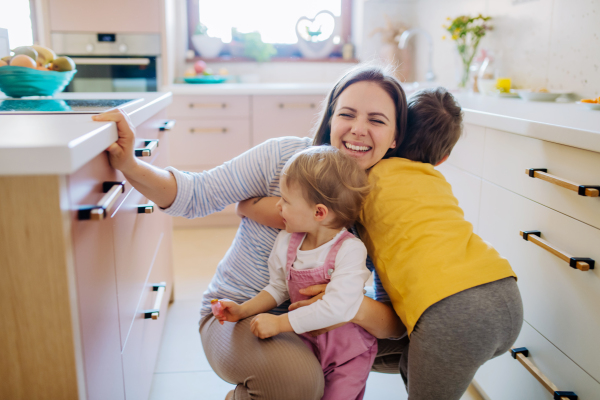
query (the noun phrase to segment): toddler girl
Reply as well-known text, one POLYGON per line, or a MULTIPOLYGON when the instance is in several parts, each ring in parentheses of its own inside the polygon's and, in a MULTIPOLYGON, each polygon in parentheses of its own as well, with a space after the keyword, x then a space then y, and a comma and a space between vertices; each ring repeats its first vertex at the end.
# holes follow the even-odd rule
POLYGON ((377 352, 377 340, 358 325, 347 323, 315 338, 307 333, 349 321, 355 316, 363 299, 363 288, 370 274, 365 264, 367 252, 363 243, 346 229, 355 222, 369 188, 366 174, 356 162, 332 146, 318 146, 309 148, 291 157, 284 167, 281 180, 281 199, 277 204, 286 228, 279 233, 268 261, 270 280, 269 285, 255 297, 241 304, 226 300, 213 300, 213 313, 221 324, 225 321, 233 322, 256 314, 251 323, 251 331, 262 340, 283 332, 295 331, 313 351, 319 360, 323 369, 325 381, 324 399, 363 399, 367 378, 377 352), (289 299, 293 302, 309 299, 299 291, 307 286, 328 283, 322 300, 282 315, 263 314, 289 299))

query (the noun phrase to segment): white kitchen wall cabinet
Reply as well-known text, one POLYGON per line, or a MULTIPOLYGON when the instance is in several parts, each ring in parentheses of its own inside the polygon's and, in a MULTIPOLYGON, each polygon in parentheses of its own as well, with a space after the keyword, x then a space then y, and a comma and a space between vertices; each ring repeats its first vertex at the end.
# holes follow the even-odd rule
POLYGON ((312 131, 315 125, 318 121, 319 113, 321 109, 321 103, 325 100, 325 96, 315 95, 257 95, 252 97, 253 110, 252 127, 252 145, 255 146, 271 138, 286 136, 294 136, 301 137, 312 136, 312 131))
MULTIPOLYGON (((461 138, 446 165, 442 164, 439 169, 451 184, 467 219, 474 223, 475 231, 507 258, 517 275, 524 306, 524 326, 514 347, 526 347, 529 351, 528 359, 562 391, 573 391, 582 399, 597 399, 600 392, 600 347, 597 342, 600 319, 596 306, 600 301, 600 275, 598 267, 587 270, 584 264, 578 264, 583 270, 570 267, 570 256, 600 260, 600 221, 598 217, 600 198, 578 195, 579 185, 600 185, 600 153, 516 134, 488 127, 466 124, 465 135, 461 138), (532 177, 525 171, 531 168, 544 168, 556 178, 541 180, 547 175, 532 177), (524 240, 522 232, 539 231, 528 235, 529 241, 524 240), (566 188, 571 182, 576 191, 566 188)), ((553 397, 525 367, 507 353, 482 366, 474 378, 478 386, 491 400, 513 399, 544 400, 553 397)), ((598 188, 588 188, 588 194, 595 196, 598 188)))
POLYGON ((161 0, 129 0, 125 1, 113 0, 98 1, 46 0, 48 4, 50 27, 50 31, 67 32, 121 33, 160 33, 162 28, 161 13, 161 0))
MULTIPOLYGON (((107 154, 103 151, 78 170, 68 175, 0 176, 0 228, 0 262, 4 276, 0 284, 0 299, 6 313, 0 325, 0 369, 6 373, 0 389, 0 399, 86 399, 90 400, 147 399, 169 302, 172 292, 171 218, 163 213, 126 182, 122 174, 109 166, 107 154), (98 204, 106 205, 105 209, 97 208, 98 204)), ((168 132, 158 130, 166 115, 164 109, 137 127, 137 148, 158 145, 142 158, 160 168, 168 164, 168 132)))
MULTIPOLYGON (((168 110, 169 117, 178 120, 172 132, 170 157, 172 165, 179 170, 194 172, 201 172, 218 166, 268 139, 284 136, 310 136, 325 95, 176 95, 168 110)), ((206 217, 189 220, 182 217, 174 218, 174 227, 239 225, 239 219, 235 214, 235 205, 230 205, 223 211, 206 217)))

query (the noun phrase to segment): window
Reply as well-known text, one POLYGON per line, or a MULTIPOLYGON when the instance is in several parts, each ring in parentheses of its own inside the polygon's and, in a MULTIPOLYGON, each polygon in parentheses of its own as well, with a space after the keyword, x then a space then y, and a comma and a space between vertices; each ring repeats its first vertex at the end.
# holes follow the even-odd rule
MULTIPOLYGON (((306 30, 309 35, 318 32, 327 37, 333 28, 333 20, 328 14, 320 14, 321 21, 316 21, 311 25, 308 20, 313 19, 321 10, 328 10, 340 20, 339 34, 333 37, 333 42, 337 44, 331 54, 332 57, 341 57, 341 44, 350 41, 351 0, 305 0, 301 1, 281 0, 188 0, 188 11, 189 37, 193 35, 200 22, 206 27, 208 36, 221 38, 225 45, 221 53, 222 57, 235 57, 235 53, 230 45, 232 38, 232 28, 243 33, 259 31, 263 42, 273 44, 277 51, 274 59, 288 58, 292 57, 297 58, 301 57, 297 44, 296 23, 302 16, 308 19, 301 22, 299 26, 301 34, 306 30)), ((191 39, 189 49, 194 50, 191 39)))
MULTIPOLYGON (((0 10, 4 10, 4 12, 0 12, 0 28, 8 29, 10 47, 13 49, 20 46, 28 46, 33 44, 32 20, 30 16, 30 0, 0 0, 0 10)), ((9 54, 0 55, 1 58, 9 54)))

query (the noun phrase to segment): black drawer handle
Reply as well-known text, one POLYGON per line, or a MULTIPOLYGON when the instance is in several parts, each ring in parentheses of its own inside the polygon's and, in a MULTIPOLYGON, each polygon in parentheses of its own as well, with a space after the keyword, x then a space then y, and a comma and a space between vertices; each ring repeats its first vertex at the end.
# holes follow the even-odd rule
POLYGON ((171 130, 174 126, 176 121, 174 120, 168 120, 164 122, 159 128, 160 131, 166 131, 171 130))
POLYGON ((516 359, 553 395, 553 400, 577 400, 578 396, 573 391, 559 391, 557 386, 555 385, 528 359, 529 351, 526 347, 522 347, 518 348, 512 348, 510 351, 511 356, 516 359))
POLYGON ((550 252, 569 264, 570 267, 583 271, 587 271, 595 268, 595 260, 583 257, 575 257, 559 249, 550 243, 541 238, 541 232, 536 230, 532 231, 519 231, 524 240, 529 241, 550 252))
POLYGON ((524 171, 529 176, 533 178, 537 178, 554 184, 569 190, 576 192, 581 196, 594 197, 599 197, 600 193, 600 186, 588 185, 581 185, 553 175, 547 173, 548 170, 543 168, 531 168, 524 171))
POLYGON ((145 139, 144 144, 145 147, 140 149, 135 149, 135 156, 138 157, 147 157, 152 155, 152 150, 156 149, 157 148, 159 144, 159 140, 146 140, 145 139))
POLYGON ((105 194, 98 203, 97 205, 83 206, 78 209, 78 220, 102 220, 107 217, 107 212, 111 209, 120 195, 125 192, 125 181, 120 182, 103 182, 103 192, 105 194))

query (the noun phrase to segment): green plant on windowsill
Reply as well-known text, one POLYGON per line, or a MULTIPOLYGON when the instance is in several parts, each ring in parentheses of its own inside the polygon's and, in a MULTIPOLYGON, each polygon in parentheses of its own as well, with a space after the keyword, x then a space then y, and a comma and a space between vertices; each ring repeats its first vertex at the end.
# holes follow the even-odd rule
POLYGON ((258 62, 269 61, 277 52, 275 48, 272 44, 263 42, 259 32, 242 33, 238 32, 236 28, 232 28, 232 41, 237 41, 243 44, 244 48, 244 56, 255 59, 258 62))

